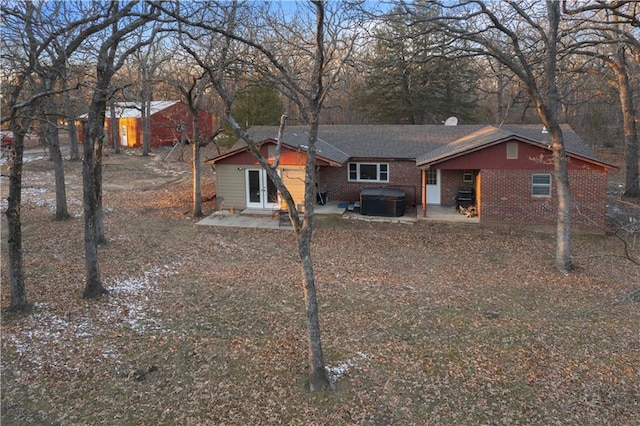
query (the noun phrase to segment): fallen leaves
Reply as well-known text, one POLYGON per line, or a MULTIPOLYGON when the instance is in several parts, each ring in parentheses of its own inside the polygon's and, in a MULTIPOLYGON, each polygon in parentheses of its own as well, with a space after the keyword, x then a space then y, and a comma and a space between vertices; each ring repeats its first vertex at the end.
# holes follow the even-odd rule
MULTIPOLYGON (((163 164, 159 156, 111 155, 105 171, 105 223, 109 243, 100 249, 102 277, 110 294, 95 302, 80 299, 84 280, 81 219, 52 223, 52 175, 45 160, 29 162, 24 175, 27 187, 24 208, 25 268, 28 297, 35 304, 32 313, 18 316, 4 315, 2 327, 2 421, 8 424, 464 424, 632 424, 640 422, 637 403, 640 392, 640 315, 635 298, 620 298, 638 286, 640 270, 622 258, 620 244, 608 236, 575 236, 577 272, 565 278, 553 269, 553 234, 420 223, 412 227, 333 220, 317 220, 313 247, 326 366, 334 385, 331 391, 310 395, 306 392, 307 352, 300 269, 293 236, 283 231, 199 227, 183 213, 189 211, 190 193, 186 162, 163 164)), ((79 197, 78 163, 67 168, 70 197, 79 197)), ((7 264, 3 240, 2 301, 7 306, 7 264)))

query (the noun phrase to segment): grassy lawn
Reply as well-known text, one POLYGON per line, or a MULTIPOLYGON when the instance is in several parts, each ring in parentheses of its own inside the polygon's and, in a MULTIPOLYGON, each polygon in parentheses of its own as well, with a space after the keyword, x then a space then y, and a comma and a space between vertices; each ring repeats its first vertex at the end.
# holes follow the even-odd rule
MULTIPOLYGON (((81 299, 84 277, 81 204, 71 200, 72 221, 53 222, 51 164, 44 160, 27 164, 23 213, 25 276, 32 312, 22 315, 2 314, 2 425, 46 424, 298 424, 303 425, 386 424, 545 424, 640 424, 640 300, 624 297, 640 286, 640 268, 624 258, 622 245, 611 235, 574 235, 573 249, 577 272, 564 277, 553 268, 554 233, 476 226, 417 224, 413 226, 327 219, 317 220, 313 249, 326 363, 334 387, 312 395, 306 391, 306 342, 300 266, 293 236, 287 231, 201 227, 185 214, 189 209, 188 164, 161 165, 157 159, 111 155, 107 163, 105 201, 108 244, 101 249, 101 273, 110 295, 94 302, 81 299), (119 180, 140 179, 141 185, 122 191, 119 180), (155 160, 156 167, 142 167, 155 160)), ((2 307, 8 306, 9 293, 5 234, 2 241, 2 307)), ((71 199, 80 199, 79 163, 67 169, 71 199)))

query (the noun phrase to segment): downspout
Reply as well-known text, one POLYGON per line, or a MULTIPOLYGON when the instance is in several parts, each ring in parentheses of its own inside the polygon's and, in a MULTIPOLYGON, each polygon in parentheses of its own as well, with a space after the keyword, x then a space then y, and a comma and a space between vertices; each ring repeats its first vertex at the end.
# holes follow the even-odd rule
POLYGON ((427 206, 426 200, 427 202, 426 193, 426 169, 422 169, 421 172, 421 187, 422 209, 422 214, 423 218, 426 218, 426 204, 427 206))
POLYGON ((476 206, 478 218, 479 221, 481 221, 482 211, 482 183, 481 170, 479 170, 477 174, 475 176, 475 186, 476 206))

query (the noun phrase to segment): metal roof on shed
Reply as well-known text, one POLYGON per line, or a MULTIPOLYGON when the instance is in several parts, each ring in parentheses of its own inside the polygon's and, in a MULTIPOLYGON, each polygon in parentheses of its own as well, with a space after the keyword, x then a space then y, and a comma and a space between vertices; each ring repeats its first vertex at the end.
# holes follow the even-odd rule
MULTIPOLYGON (((121 118, 141 118, 141 114, 142 106, 141 102, 120 102, 116 104, 115 109, 116 117, 121 118)), ((150 106, 150 116, 158 112, 166 109, 180 101, 175 100, 173 101, 151 101, 150 106)))

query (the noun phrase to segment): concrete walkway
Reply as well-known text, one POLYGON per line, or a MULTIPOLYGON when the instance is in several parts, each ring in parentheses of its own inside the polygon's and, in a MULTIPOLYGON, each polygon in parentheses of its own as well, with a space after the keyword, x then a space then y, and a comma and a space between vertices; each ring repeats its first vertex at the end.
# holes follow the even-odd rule
MULTIPOLYGON (((427 206, 427 218, 422 218, 422 211, 419 206, 417 211, 412 209, 401 217, 389 217, 365 216, 339 207, 337 202, 331 202, 325 205, 316 205, 314 212, 316 216, 324 216, 329 215, 338 216, 348 220, 358 220, 370 222, 407 224, 414 224, 418 222, 455 223, 479 224, 479 217, 468 218, 456 212, 453 207, 427 206)), ((291 230, 291 226, 285 225, 281 226, 278 219, 272 210, 259 210, 251 209, 233 213, 226 211, 218 211, 198 222, 197 225, 230 227, 291 230)))

